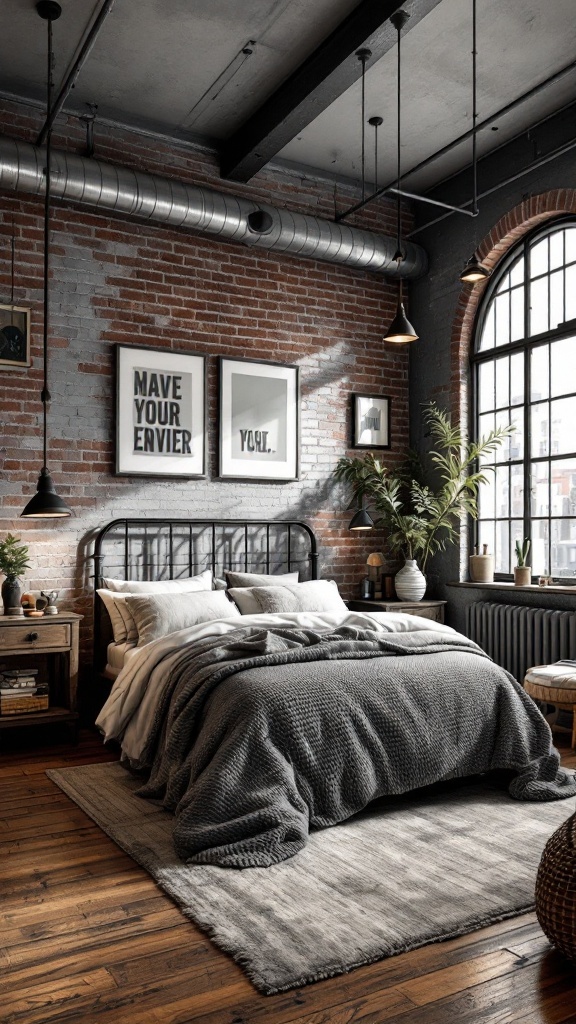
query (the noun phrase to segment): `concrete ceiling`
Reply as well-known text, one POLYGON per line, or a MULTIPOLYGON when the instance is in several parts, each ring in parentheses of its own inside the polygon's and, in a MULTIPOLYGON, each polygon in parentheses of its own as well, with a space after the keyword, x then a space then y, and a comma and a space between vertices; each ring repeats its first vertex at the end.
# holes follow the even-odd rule
MULTIPOLYGON (((302 123, 292 138, 292 121, 283 114, 270 138, 266 157, 342 179, 360 180, 361 130, 359 64, 354 52, 359 44, 350 31, 351 48, 342 60, 342 46, 329 54, 346 72, 322 91, 306 73, 322 45, 345 19, 377 11, 370 0, 153 0, 116 0, 64 109, 81 115, 89 103, 98 104, 98 116, 221 148, 242 135, 246 121, 257 122, 260 109, 289 80, 304 64, 303 82, 310 81, 310 92, 298 115, 302 123)), ((404 7, 412 13, 403 37, 403 127, 402 164, 404 173, 471 127, 471 0, 406 0, 404 7)), ((480 122, 574 60, 573 0, 478 0, 478 113, 480 122)), ((33 0, 2 0, 0 19, 0 91, 38 102, 45 94, 46 27, 36 14, 33 0)), ((379 131, 378 183, 390 182, 395 176, 396 56, 393 31, 386 20, 384 30, 366 39, 380 57, 369 63, 366 78, 366 118, 377 114, 385 120, 379 131)), ((479 154, 484 154, 574 99, 576 72, 572 73, 478 134, 479 154)), ((62 0, 63 16, 54 25, 56 91, 64 79, 103 0, 62 0)), ((423 190, 470 163, 469 141, 409 179, 409 186, 423 190)), ((374 181, 374 131, 366 126, 366 179, 374 181)), ((382 11, 395 6, 380 0, 382 11)))

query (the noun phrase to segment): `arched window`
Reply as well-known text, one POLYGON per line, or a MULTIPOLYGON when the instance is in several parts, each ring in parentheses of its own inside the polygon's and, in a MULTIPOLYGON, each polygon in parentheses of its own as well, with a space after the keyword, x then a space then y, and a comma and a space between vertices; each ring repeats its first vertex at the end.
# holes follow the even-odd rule
POLYGON ((534 232, 512 249, 491 280, 478 316, 473 357, 474 411, 477 437, 499 424, 515 423, 516 430, 492 458, 495 467, 481 491, 476 543, 488 545, 500 577, 512 574, 515 540, 530 537, 532 545, 529 561, 534 573, 576 580, 576 221, 573 217, 534 232))

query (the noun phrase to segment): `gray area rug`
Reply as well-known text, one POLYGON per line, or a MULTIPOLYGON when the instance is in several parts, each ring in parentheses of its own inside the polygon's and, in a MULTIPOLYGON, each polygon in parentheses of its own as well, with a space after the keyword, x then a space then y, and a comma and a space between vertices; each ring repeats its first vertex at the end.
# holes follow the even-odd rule
POLYGON ((170 840, 173 818, 155 804, 132 795, 139 784, 117 762, 46 771, 48 776, 72 798, 116 843, 142 865, 180 908, 241 965, 257 988, 268 994, 306 984, 425 944, 458 935, 532 908, 535 877, 542 849, 550 835, 575 809, 575 799, 546 803, 526 803, 513 801, 505 791, 475 784, 426 791, 372 804, 370 809, 335 827, 311 834, 307 847, 292 859, 268 868, 228 869, 207 865, 186 866, 178 860, 170 840))

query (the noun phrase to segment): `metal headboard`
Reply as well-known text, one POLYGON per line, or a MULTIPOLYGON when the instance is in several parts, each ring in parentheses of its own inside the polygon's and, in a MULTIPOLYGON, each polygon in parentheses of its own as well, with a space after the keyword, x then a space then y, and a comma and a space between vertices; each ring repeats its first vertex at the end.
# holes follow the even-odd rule
MULTIPOLYGON (((103 577, 148 581, 186 577, 210 568, 215 576, 221 576, 226 569, 259 573, 275 574, 299 570, 301 579, 317 579, 318 550, 315 535, 307 523, 284 520, 245 520, 159 519, 140 518, 114 520, 101 529, 96 538, 94 547, 95 589, 102 586, 103 577)), ((109 618, 103 604, 95 592, 94 621, 94 663, 96 668, 104 664, 107 644, 112 640, 109 618)))

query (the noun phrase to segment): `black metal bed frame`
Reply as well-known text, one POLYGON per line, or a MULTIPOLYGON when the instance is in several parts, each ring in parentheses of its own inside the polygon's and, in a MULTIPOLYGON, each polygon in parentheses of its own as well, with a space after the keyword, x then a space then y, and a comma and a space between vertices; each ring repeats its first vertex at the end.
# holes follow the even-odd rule
POLYGON ((190 576, 210 568, 216 577, 223 574, 226 569, 240 571, 273 574, 300 570, 302 578, 318 579, 318 553, 315 535, 306 523, 293 520, 226 520, 127 518, 114 520, 102 528, 95 538, 93 559, 95 564, 94 623, 94 667, 98 669, 104 666, 107 646, 112 639, 111 625, 107 612, 96 591, 103 583, 103 577, 150 581, 190 576))

